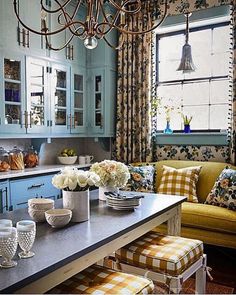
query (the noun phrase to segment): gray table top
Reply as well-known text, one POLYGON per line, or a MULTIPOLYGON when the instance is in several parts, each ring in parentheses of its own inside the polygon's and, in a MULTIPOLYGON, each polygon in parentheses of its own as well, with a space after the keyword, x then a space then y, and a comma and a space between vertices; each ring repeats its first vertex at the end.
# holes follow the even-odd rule
MULTIPOLYGON (((142 200, 141 206, 132 211, 120 211, 107 207, 105 202, 95 200, 91 200, 90 205, 90 220, 82 223, 70 223, 65 228, 55 229, 46 223, 37 223, 37 228, 36 239, 32 249, 36 253, 33 258, 20 260, 17 255, 13 258, 19 262, 16 267, 8 269, 0 269, 0 293, 11 293, 44 276, 55 270, 80 257, 132 230, 174 207, 187 199, 185 197, 151 194, 144 194, 145 196, 142 200)), ((30 219, 27 209, 19 209, 8 213, 0 214, 0 218, 11 218, 14 224, 19 220, 30 219)), ((97 191, 91 192, 91 194, 96 195, 97 191)), ((61 207, 61 201, 56 204, 61 207)))

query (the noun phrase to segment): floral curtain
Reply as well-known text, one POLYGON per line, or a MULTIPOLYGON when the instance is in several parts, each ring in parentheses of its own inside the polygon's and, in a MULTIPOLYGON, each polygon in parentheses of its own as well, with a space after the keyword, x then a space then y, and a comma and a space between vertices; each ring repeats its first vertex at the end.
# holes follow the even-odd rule
POLYGON ((233 88, 232 86, 233 92, 233 96, 232 115, 232 126, 231 130, 230 147, 230 162, 235 165, 236 165, 236 5, 232 5, 233 23, 233 62, 232 66, 233 72, 233 88))
MULTIPOLYGON (((117 159, 128 163, 130 162, 149 161, 153 159, 151 144, 151 130, 150 105, 151 96, 150 91, 152 86, 150 77, 152 60, 151 57, 152 41, 151 34, 142 36, 140 35, 134 37, 130 35, 125 36, 125 40, 124 45, 118 54, 118 73, 117 108, 117 125, 115 153, 117 159)), ((236 48, 235 44, 236 34, 236 21, 234 0, 197 0, 193 1, 187 0, 168 0, 168 14, 171 15, 181 14, 188 11, 194 11, 227 4, 232 4, 233 10, 233 28, 234 32, 233 37, 234 46, 233 73, 233 99, 232 124, 229 147, 230 151, 225 154, 230 154, 230 162, 236 165, 236 71, 235 67, 236 57, 236 48)), ((153 21, 153 17, 158 16, 158 10, 163 7, 163 0, 159 1, 155 0, 148 0, 142 2, 151 4, 151 6, 146 6, 146 17, 139 19, 138 26, 145 28, 149 22, 153 21), (149 8, 157 7, 154 15, 149 8)), ((135 24, 131 22, 130 24, 131 28, 135 24)), ((225 159, 229 158, 227 155, 225 159)))
MULTIPOLYGON (((147 161, 151 161, 151 143, 150 104, 150 95, 151 59, 151 33, 143 35, 124 35, 124 42, 122 47, 118 52, 118 75, 117 98, 117 114, 115 151, 117 160, 127 163, 134 162, 147 161)), ((130 30, 134 30, 134 26, 138 26, 140 30, 144 30, 149 27, 153 20, 153 9, 157 6, 153 5, 159 1, 155 0, 146 0, 142 8, 142 13, 131 19, 129 26, 130 30)))

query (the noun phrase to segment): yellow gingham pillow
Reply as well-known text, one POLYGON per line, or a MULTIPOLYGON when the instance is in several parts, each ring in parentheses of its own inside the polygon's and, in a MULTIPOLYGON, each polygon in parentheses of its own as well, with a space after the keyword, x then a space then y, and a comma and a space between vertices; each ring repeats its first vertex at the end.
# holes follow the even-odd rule
POLYGON ((158 193, 174 195, 186 196, 187 197, 187 201, 197 203, 198 201, 196 193, 196 186, 201 168, 201 166, 183 168, 181 169, 177 169, 163 165, 163 171, 158 190, 158 193))

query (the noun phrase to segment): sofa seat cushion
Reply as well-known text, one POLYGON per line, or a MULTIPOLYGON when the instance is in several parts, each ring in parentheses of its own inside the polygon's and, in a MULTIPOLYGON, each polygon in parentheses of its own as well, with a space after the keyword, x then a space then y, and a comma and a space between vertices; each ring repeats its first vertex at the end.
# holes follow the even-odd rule
POLYGON ((198 240, 185 238, 174 236, 163 235, 154 231, 150 231, 133 242, 116 251, 115 255, 118 261, 142 268, 151 270, 155 272, 161 272, 172 276, 176 276, 180 274, 201 257, 203 253, 203 242, 198 240))
POLYGON ((182 222, 181 220, 182 225, 188 226, 221 232, 236 233, 236 212, 221 207, 213 206, 205 204, 195 203, 184 202, 182 205, 182 222))

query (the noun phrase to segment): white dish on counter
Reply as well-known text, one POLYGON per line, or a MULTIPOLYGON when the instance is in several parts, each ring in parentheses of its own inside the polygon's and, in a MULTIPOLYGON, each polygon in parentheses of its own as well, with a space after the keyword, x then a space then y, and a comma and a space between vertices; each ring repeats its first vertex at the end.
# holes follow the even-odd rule
POLYGON ((66 165, 71 165, 75 163, 77 159, 77 156, 70 156, 66 157, 58 156, 58 160, 61 164, 66 165))

